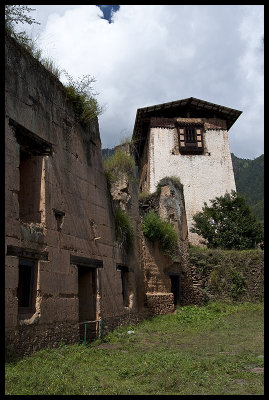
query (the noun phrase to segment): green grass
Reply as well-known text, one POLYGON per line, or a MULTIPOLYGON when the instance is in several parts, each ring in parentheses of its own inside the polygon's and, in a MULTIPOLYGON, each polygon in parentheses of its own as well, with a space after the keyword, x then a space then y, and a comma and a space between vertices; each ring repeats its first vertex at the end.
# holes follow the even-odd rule
POLYGON ((106 336, 101 344, 100 339, 85 347, 81 344, 61 346, 57 349, 43 350, 23 359, 6 364, 6 394, 55 395, 97 395, 101 394, 108 395, 197 395, 240 395, 263 394, 263 303, 257 303, 212 303, 203 307, 188 306, 177 309, 176 313, 145 320, 136 326, 121 327, 106 336), (127 330, 135 330, 133 335, 128 334, 127 330))
POLYGON ((121 150, 117 150, 109 157, 104 160, 104 166, 105 174, 107 179, 110 184, 117 182, 121 177, 124 173, 128 178, 129 182, 134 181, 135 177, 135 162, 133 157, 125 152, 121 150))
POLYGON ((133 228, 130 216, 124 211, 120 208, 119 207, 115 209, 115 220, 116 232, 116 236, 118 243, 120 243, 126 250, 131 248, 133 246, 134 238, 134 228, 133 228))

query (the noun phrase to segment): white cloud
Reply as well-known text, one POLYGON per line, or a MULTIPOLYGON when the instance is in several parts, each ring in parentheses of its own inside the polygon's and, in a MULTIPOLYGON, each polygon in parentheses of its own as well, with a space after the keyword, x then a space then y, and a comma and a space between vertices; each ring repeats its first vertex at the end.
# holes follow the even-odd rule
POLYGON ((47 21, 40 36, 40 43, 47 53, 63 68, 76 78, 86 74, 92 74, 97 80, 95 88, 100 94, 98 98, 101 104, 106 102, 107 110, 99 119, 100 130, 103 147, 112 147, 120 142, 121 135, 132 134, 137 108, 176 100, 193 96, 225 106, 242 110, 242 114, 231 129, 230 139, 231 151, 240 157, 253 158, 263 153, 263 52, 261 45, 261 39, 263 35, 263 6, 209 5, 121 5, 119 11, 113 14, 113 24, 101 18, 102 11, 95 5, 70 6, 30 6, 37 9, 36 19, 43 15, 43 21, 47 21))

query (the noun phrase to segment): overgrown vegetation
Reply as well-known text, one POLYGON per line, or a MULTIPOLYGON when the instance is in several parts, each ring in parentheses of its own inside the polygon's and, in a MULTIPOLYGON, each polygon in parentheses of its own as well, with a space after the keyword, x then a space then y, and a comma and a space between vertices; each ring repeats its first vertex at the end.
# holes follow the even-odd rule
POLYGON ((203 294, 203 302, 206 303, 211 299, 218 300, 222 299, 234 301, 259 301, 263 299, 264 295, 264 252, 258 249, 248 250, 230 250, 202 248, 198 246, 191 245, 189 250, 190 258, 190 262, 194 268, 191 269, 201 284, 200 289, 203 294))
POLYGON ((28 15, 33 9, 25 5, 5 5, 5 28, 9 35, 16 39, 21 45, 27 45, 31 39, 27 35, 25 31, 16 32, 16 25, 20 23, 25 25, 25 23, 29 25, 36 24, 41 24, 33 18, 28 15))
POLYGON ((122 249, 128 250, 128 249, 132 248, 134 240, 134 229, 132 225, 131 219, 129 215, 119 207, 118 206, 115 210, 115 220, 116 234, 116 238, 122 249))
POLYGON ((264 395, 263 369, 264 365, 264 341, 263 337, 264 323, 264 310, 263 303, 229 303, 213 302, 204 307, 187 306, 177 309, 176 313, 150 318, 137 325, 122 326, 105 336, 103 343, 99 339, 85 347, 81 344, 69 345, 62 345, 58 348, 42 350, 29 357, 6 363, 6 394, 29 395, 235 395, 264 395), (127 331, 135 331, 128 335, 127 331))
POLYGON ((85 126, 104 112, 106 106, 101 106, 98 102, 96 96, 98 95, 93 90, 92 85, 95 81, 95 78, 88 74, 76 80, 64 70, 59 69, 52 58, 42 56, 42 51, 38 46, 36 40, 28 36, 25 31, 17 32, 16 29, 16 24, 20 23, 33 24, 40 24, 26 14, 30 13, 34 9, 21 5, 5 5, 5 24, 6 32, 12 37, 50 72, 59 80, 62 72, 67 77, 67 84, 64 85, 64 89, 67 97, 73 107, 77 119, 81 124, 85 126))
POLYGON ((178 237, 173 224, 169 223, 166 221, 162 220, 159 216, 155 211, 151 210, 150 212, 145 215, 143 220, 142 227, 143 234, 152 242, 158 241, 163 252, 173 258, 176 256, 178 245, 178 237))
POLYGON ((5 28, 7 33, 19 43, 21 47, 25 49, 37 60, 51 73, 59 79, 61 74, 61 70, 57 67, 53 59, 49 57, 42 57, 42 51, 37 44, 37 40, 31 37, 24 31, 16 32, 16 25, 20 23, 32 25, 33 24, 41 24, 27 14, 35 10, 25 5, 5 5, 5 28))
POLYGON ((69 100, 72 104, 74 111, 78 121, 83 125, 87 125, 94 119, 104 112, 104 107, 99 105, 95 96, 98 94, 93 92, 92 84, 96 81, 95 78, 89 75, 85 75, 82 77, 76 80, 65 71, 65 74, 69 82, 65 86, 65 91, 67 96, 69 100))
POLYGON ((116 150, 113 155, 104 159, 104 167, 105 173, 107 180, 110 184, 115 183, 120 177, 123 173, 127 175, 129 181, 135 180, 135 162, 133 157, 125 152, 121 150, 116 150))
POLYGON ((171 182, 180 192, 183 188, 183 184, 180 181, 180 179, 174 176, 169 176, 162 178, 158 184, 156 189, 155 192, 151 193, 144 191, 139 193, 138 196, 138 200, 141 202, 146 202, 151 200, 152 199, 157 198, 160 196, 161 192, 161 187, 167 185, 169 185, 171 182))
POLYGON ((191 232, 197 233, 205 239, 204 243, 210 248, 237 249, 241 250, 255 248, 263 239, 263 232, 261 223, 258 222, 255 215, 251 211, 250 207, 246 203, 245 198, 234 191, 227 193, 210 201, 212 206, 208 206, 206 202, 201 212, 197 213, 193 218, 194 222, 191 232))
POLYGON ((183 189, 183 185, 178 177, 174 176, 167 176, 163 178, 159 181, 159 182, 157 186, 157 191, 161 186, 168 185, 171 183, 180 191, 183 189))

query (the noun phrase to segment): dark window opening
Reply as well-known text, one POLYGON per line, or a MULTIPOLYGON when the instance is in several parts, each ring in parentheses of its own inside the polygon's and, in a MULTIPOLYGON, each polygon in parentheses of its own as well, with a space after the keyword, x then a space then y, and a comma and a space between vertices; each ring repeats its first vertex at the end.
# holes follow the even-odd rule
POLYGON ((41 221, 40 203, 41 189, 42 165, 42 156, 34 156, 20 149, 20 163, 19 167, 20 175, 20 190, 18 195, 19 205, 19 216, 22 221, 27 222, 33 222, 40 223, 41 221))
POLYGON ((186 143, 196 143, 196 134, 195 129, 191 128, 186 128, 186 143))
POLYGON ((35 262, 28 260, 22 260, 22 258, 19 262, 19 279, 17 291, 18 305, 20 312, 28 312, 33 311, 34 305, 34 298, 35 300, 34 291, 35 267, 35 262))

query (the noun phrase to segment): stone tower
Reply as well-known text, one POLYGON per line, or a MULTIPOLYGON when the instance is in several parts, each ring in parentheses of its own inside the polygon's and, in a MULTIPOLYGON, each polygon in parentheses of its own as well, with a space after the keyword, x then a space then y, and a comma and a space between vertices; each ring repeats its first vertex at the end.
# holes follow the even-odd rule
POLYGON ((193 215, 202 210, 204 204, 217 196, 221 196, 236 189, 228 138, 228 132, 242 112, 236 110, 191 97, 185 99, 138 109, 133 133, 136 161, 139 166, 139 191, 153 193, 162 178, 172 176, 179 178, 184 187, 184 195, 190 243, 198 244, 200 239, 198 235, 189 232, 193 222, 193 215))

